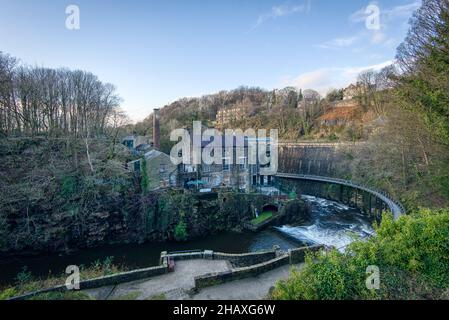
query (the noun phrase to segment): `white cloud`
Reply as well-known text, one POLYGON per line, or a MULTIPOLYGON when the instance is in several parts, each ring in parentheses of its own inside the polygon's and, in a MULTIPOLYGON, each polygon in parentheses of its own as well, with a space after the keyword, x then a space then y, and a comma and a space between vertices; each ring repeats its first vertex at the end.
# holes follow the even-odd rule
MULTIPOLYGON (((398 19, 407 19, 411 17, 414 11, 416 11, 421 5, 421 0, 416 0, 408 4, 404 5, 397 6, 385 9, 380 8, 380 29, 371 31, 371 44, 390 46, 396 41, 388 36, 386 31, 390 23, 398 19)), ((353 23, 365 23, 370 14, 364 7, 350 15, 349 20, 353 23)), ((376 2, 370 3, 377 6, 376 2)))
POLYGON ((414 12, 420 7, 422 3, 421 0, 417 0, 409 4, 394 7, 383 11, 383 16, 389 21, 398 18, 407 18, 411 17, 414 12))
POLYGON ((366 13, 366 9, 365 7, 355 12, 350 15, 349 20, 354 23, 356 23, 365 22, 368 17, 368 14, 366 13))
POLYGON ((264 23, 270 20, 276 19, 282 17, 304 12, 310 12, 311 8, 311 0, 306 0, 303 4, 299 5, 290 5, 284 4, 272 7, 271 12, 259 15, 256 24, 247 32, 250 32, 254 30, 264 23))
POLYGON ((335 49, 348 47, 352 45, 358 40, 358 36, 354 36, 352 37, 340 38, 336 38, 330 41, 325 42, 319 45, 316 45, 316 47, 327 49, 335 49))
MULTIPOLYGON (((381 20, 383 24, 390 22, 396 19, 402 19, 411 17, 414 11, 416 11, 421 5, 421 0, 415 0, 414 2, 404 5, 397 6, 385 9, 380 8, 381 20)), ((370 13, 366 11, 366 7, 364 7, 350 15, 349 20, 354 23, 358 23, 362 22, 364 23, 370 14, 370 13)), ((373 5, 379 6, 376 2, 371 2, 372 6, 373 5)))
POLYGON ((329 68, 323 68, 301 74, 298 76, 293 78, 289 77, 284 78, 281 82, 281 86, 285 87, 287 86, 291 86, 304 89, 313 89, 317 91, 322 95, 325 95, 331 88, 343 88, 356 81, 359 74, 364 71, 371 70, 380 70, 385 67, 390 65, 394 62, 390 60, 379 64, 359 67, 343 67, 339 68, 335 67, 329 68))
POLYGON ((376 30, 372 32, 371 42, 374 44, 381 44, 385 42, 387 38, 387 35, 383 32, 380 30, 376 30))

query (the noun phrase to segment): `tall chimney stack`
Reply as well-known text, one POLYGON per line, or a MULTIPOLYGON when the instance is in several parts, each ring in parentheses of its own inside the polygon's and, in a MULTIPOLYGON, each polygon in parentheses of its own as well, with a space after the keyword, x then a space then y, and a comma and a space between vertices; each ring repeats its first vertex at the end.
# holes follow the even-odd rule
POLYGON ((160 133, 159 114, 159 109, 154 109, 153 114, 153 147, 158 150, 160 149, 160 133))

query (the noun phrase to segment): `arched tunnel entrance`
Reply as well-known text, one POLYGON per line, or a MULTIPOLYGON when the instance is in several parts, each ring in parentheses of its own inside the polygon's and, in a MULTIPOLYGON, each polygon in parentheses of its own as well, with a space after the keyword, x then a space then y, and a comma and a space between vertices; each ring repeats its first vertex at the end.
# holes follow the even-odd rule
POLYGON ((278 206, 273 204, 267 204, 262 207, 262 212, 268 212, 277 213, 278 211, 278 206))

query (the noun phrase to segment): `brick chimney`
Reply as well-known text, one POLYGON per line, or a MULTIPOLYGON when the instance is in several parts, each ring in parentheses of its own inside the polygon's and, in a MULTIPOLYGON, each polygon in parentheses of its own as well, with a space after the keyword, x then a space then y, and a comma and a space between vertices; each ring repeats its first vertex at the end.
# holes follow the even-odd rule
POLYGON ((153 112, 153 147, 158 150, 160 149, 160 133, 159 114, 159 109, 154 109, 153 112))

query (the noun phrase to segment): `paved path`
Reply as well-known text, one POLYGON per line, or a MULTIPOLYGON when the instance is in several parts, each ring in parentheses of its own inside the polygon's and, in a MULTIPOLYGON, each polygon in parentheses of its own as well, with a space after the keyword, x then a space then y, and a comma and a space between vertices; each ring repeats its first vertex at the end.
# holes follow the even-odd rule
MULTIPOLYGON (((194 277, 212 272, 226 271, 231 269, 229 262, 224 260, 189 260, 187 261, 177 261, 174 272, 152 278, 125 283, 114 286, 108 286, 99 288, 84 290, 85 293, 98 300, 140 300, 153 299, 182 300, 240 300, 244 299, 251 300, 256 300, 265 299, 270 289, 279 280, 288 278, 292 267, 291 265, 286 265, 257 276, 202 289, 199 293, 192 295, 190 290, 194 288, 194 277)), ((295 268, 300 269, 302 265, 296 265, 295 268)))
POLYGON ((162 295, 167 299, 183 299, 188 298, 187 292, 194 287, 194 277, 212 272, 217 272, 226 271, 231 269, 229 262, 224 260, 190 260, 186 261, 177 261, 175 265, 175 270, 174 272, 151 278, 117 285, 86 290, 84 291, 96 299, 102 300, 125 299, 136 299, 141 300, 154 298, 162 295))
MULTIPOLYGON (((286 265, 265 273, 258 276, 230 282, 224 284, 202 289, 199 293, 190 298, 194 300, 259 300, 266 299, 268 293, 271 287, 275 286, 275 285, 278 280, 287 279, 291 273, 292 265, 286 265)), ((298 270, 302 268, 302 264, 293 266, 298 270)))

